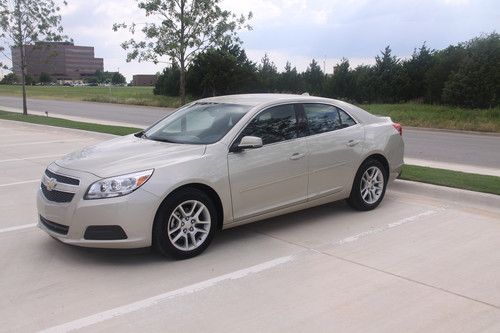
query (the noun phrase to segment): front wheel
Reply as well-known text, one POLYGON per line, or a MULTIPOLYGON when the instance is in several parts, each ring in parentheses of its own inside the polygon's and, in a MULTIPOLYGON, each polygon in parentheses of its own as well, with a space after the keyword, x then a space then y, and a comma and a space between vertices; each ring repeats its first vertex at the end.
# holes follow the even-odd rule
POLYGON ((218 221, 215 206, 209 196, 200 190, 193 188, 179 190, 179 191, 172 194, 161 206, 157 214, 153 228, 153 244, 155 249, 163 255, 173 257, 176 259, 185 259, 193 257, 204 251, 208 246, 213 238, 218 221))
POLYGON ((369 159, 360 166, 353 183, 350 196, 347 200, 350 206, 357 210, 364 211, 371 210, 377 207, 382 200, 385 194, 387 179, 388 179, 387 172, 382 164, 377 160, 373 159, 369 159))

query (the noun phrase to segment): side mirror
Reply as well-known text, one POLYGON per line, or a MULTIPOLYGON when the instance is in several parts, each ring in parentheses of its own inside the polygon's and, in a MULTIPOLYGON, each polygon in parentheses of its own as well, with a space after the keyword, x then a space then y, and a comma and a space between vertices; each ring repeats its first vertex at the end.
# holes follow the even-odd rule
POLYGON ((263 146, 263 143, 261 138, 260 137, 250 136, 244 136, 241 140, 237 147, 240 149, 238 150, 259 148, 263 146))

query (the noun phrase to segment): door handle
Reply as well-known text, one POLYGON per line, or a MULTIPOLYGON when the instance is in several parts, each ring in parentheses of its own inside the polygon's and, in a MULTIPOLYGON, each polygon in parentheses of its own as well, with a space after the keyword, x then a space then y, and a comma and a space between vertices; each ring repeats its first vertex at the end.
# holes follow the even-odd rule
POLYGON ((290 156, 290 160, 298 160, 304 157, 306 155, 303 153, 295 153, 290 156))
POLYGON ((360 141, 358 140, 349 140, 347 144, 347 146, 352 147, 353 147, 360 143, 360 141))

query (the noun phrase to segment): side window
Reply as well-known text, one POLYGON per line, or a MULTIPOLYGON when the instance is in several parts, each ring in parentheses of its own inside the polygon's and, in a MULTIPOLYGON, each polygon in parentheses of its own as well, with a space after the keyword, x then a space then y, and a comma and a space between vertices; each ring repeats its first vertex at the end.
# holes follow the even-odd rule
POLYGON ((322 133, 336 130, 341 128, 341 120, 339 116, 339 113, 337 108, 333 106, 324 104, 303 104, 304 110, 308 123, 310 135, 318 134, 322 133))
POLYGON ((355 125, 356 123, 347 113, 341 110, 338 110, 340 117, 342 125, 342 128, 349 127, 355 125))
POLYGON ((264 145, 268 144, 292 139, 297 138, 297 120, 294 105, 290 104, 291 105, 283 105, 272 107, 263 111, 254 118, 243 131, 240 137, 247 136, 256 136, 262 138, 264 145))

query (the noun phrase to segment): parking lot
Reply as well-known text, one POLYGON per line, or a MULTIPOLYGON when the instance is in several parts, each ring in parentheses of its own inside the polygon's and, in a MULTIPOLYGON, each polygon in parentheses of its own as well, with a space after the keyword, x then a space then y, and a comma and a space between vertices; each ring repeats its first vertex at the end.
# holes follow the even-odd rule
POLYGON ((401 181, 393 183, 380 207, 370 212, 354 212, 343 201, 225 231, 217 235, 212 245, 201 256, 185 261, 171 261, 149 251, 110 251, 75 248, 56 241, 36 227, 37 218, 35 196, 41 175, 48 164, 59 156, 85 146, 107 139, 109 135, 4 121, 0 123, 0 332, 62 332, 74 330, 108 332, 166 331, 173 332, 213 331, 228 332, 339 331, 362 332, 500 332, 500 197, 401 181))

